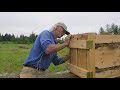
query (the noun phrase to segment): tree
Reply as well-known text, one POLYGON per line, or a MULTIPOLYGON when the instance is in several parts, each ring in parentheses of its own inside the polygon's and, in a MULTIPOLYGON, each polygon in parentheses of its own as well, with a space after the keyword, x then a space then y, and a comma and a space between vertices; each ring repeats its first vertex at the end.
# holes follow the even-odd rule
POLYGON ((32 31, 32 35, 31 33, 29 37, 31 43, 35 43, 34 42, 36 38, 36 36, 32 31))
POLYGON ((6 33, 4 37, 4 41, 8 41, 8 34, 6 33))
POLYGON ((112 30, 110 25, 108 23, 106 26, 106 33, 111 34, 113 33, 113 30, 112 30))
POLYGON ((103 28, 101 26, 99 32, 100 34, 104 34, 105 32, 103 28))
POLYGON ((120 26, 116 25, 114 23, 110 25, 108 24, 106 25, 106 29, 105 30, 101 27, 99 31, 100 34, 116 34, 114 35, 120 34, 120 26))
POLYGON ((34 42, 38 35, 35 35, 32 31, 32 35, 31 33, 29 37, 28 36, 20 35, 20 37, 18 37, 18 34, 16 38, 14 34, 8 34, 6 33, 5 35, 1 35, 1 32, 0 35, 0 43, 2 41, 6 41, 4 43, 9 43, 7 41, 10 41, 16 43, 23 44, 27 44, 34 43, 34 42))
POLYGON ((15 42, 15 37, 13 33, 11 36, 11 42, 15 42))
POLYGON ((2 36, 0 32, 0 43, 2 40, 2 36))
POLYGON ((19 43, 21 44, 25 44, 25 36, 24 35, 20 35, 19 43))
POLYGON ((114 24, 112 24, 111 27, 113 31, 113 34, 118 34, 119 30, 118 31, 118 26, 114 24))
POLYGON ((118 28, 118 34, 120 34, 120 25, 118 28))

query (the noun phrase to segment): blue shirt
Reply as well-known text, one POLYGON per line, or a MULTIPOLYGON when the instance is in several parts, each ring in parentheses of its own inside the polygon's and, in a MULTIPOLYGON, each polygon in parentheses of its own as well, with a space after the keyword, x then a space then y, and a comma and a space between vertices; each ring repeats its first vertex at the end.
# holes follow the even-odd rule
POLYGON ((51 53, 52 54, 47 54, 45 53, 45 49, 47 48, 49 44, 56 44, 56 43, 53 33, 47 30, 43 31, 43 32, 39 34, 34 43, 29 54, 24 63, 24 65, 34 66, 35 67, 41 69, 47 69, 50 65, 51 61, 54 65, 58 65, 64 63, 64 61, 60 58, 58 57, 57 52, 51 53))

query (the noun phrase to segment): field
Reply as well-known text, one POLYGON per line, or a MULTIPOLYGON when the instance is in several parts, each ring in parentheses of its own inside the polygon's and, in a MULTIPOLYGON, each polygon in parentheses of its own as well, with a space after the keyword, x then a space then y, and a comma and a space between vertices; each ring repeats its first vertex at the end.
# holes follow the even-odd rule
MULTIPOLYGON (((23 66, 23 64, 32 46, 32 44, 0 44, 0 74, 9 73, 13 73, 18 74, 20 73, 23 66)), ((57 66, 53 66, 55 65, 51 64, 48 70, 48 71, 52 72, 56 72, 63 71, 67 69, 65 62, 64 64, 59 65, 57 66)), ((64 49, 58 52, 58 55, 61 57, 65 55, 69 52, 69 49, 67 48, 64 49)))

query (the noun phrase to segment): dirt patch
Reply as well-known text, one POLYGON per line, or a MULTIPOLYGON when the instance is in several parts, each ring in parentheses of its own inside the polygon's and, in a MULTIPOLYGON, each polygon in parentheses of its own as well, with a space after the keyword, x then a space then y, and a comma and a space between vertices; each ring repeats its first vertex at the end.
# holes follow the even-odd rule
MULTIPOLYGON (((46 72, 46 76, 45 74, 43 78, 80 78, 74 74, 73 74, 68 70, 66 71, 59 72, 53 73, 49 73, 47 74, 46 72)), ((6 73, 4 74, 0 74, 0 78, 19 78, 21 77, 17 74, 13 73, 6 73)))
POLYGON ((7 73, 3 74, 0 74, 0 78, 19 78, 19 75, 12 73, 9 74, 7 73))
MULTIPOLYGON (((46 74, 41 78, 80 78, 74 74, 73 74, 68 70, 64 71, 58 72, 53 73, 51 72, 44 73, 46 74)), ((39 79, 39 76, 38 77, 39 79)), ((41 76, 40 75, 40 77, 41 77, 41 76)))

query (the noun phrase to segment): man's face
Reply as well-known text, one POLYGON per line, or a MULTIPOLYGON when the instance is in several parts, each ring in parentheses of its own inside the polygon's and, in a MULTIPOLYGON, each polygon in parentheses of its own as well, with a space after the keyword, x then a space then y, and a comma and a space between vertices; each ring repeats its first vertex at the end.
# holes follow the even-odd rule
POLYGON ((57 38, 61 38, 64 34, 65 36, 66 31, 61 27, 60 26, 56 28, 57 30, 57 34, 56 32, 57 38))

